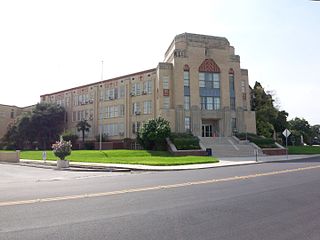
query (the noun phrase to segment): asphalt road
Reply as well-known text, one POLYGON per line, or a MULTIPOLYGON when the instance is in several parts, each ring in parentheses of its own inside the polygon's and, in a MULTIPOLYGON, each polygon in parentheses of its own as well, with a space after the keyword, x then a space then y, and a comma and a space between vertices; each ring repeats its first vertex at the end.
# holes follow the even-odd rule
POLYGON ((107 239, 150 239, 199 239, 274 240, 278 239, 299 240, 320 239, 320 158, 292 162, 274 163, 190 171, 142 173, 131 173, 63 172, 51 170, 0 164, 0 239, 107 239))

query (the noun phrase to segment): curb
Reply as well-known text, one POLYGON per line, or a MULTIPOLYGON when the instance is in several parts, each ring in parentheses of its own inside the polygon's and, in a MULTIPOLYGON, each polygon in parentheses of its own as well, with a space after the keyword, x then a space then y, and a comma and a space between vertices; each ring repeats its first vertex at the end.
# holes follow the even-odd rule
MULTIPOLYGON (((100 172, 104 171, 107 172, 120 172, 143 171, 151 171, 155 172, 166 171, 176 171, 197 170, 214 168, 229 167, 242 166, 258 164, 271 163, 287 162, 296 161, 302 159, 306 159, 320 157, 320 155, 307 155, 293 159, 280 159, 261 161, 250 160, 244 161, 234 162, 229 164, 221 165, 214 165, 220 163, 212 163, 212 165, 207 166, 199 164, 193 165, 192 164, 188 165, 181 165, 171 166, 171 168, 163 168, 155 166, 151 166, 148 169, 148 165, 143 165, 142 167, 128 166, 111 166, 93 165, 89 165, 75 164, 71 163, 69 168, 62 169, 58 169, 55 162, 48 161, 44 163, 39 161, 39 163, 32 161, 28 162, 28 160, 24 160, 23 162, 15 163, 10 164, 25 166, 41 168, 58 170, 67 171, 86 171, 95 172, 93 171, 100 172)), ((226 161, 231 162, 230 160, 219 160, 222 161, 226 161)))

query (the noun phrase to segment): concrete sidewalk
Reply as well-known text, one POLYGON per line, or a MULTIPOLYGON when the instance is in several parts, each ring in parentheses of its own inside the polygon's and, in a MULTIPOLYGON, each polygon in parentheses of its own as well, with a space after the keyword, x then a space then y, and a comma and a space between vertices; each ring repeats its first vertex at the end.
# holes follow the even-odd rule
MULTIPOLYGON (((167 171, 190 170, 212 168, 243 165, 258 164, 271 162, 288 161, 306 158, 319 157, 320 155, 288 155, 288 159, 286 155, 282 155, 280 156, 258 156, 257 159, 254 156, 250 157, 237 157, 219 158, 220 163, 196 164, 183 165, 171 166, 154 166, 146 165, 124 164, 115 164, 107 163, 109 164, 99 163, 73 162, 70 162, 70 168, 63 170, 78 171, 108 171, 112 172, 127 171, 167 171)), ((56 161, 48 161, 34 160, 20 159, 20 165, 35 167, 50 168, 56 168, 56 161)))

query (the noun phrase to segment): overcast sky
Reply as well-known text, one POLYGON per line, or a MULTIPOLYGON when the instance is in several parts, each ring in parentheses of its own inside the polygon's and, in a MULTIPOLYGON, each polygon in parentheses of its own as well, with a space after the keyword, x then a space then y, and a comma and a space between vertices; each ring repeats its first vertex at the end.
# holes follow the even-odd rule
POLYGON ((199 0, 195 1, 165 0, 100 0, 51 0, 12 0, 8 1, 0 0, 0 77, 1 85, 0 104, 26 106, 38 103, 41 95, 101 80, 101 60, 104 61, 104 79, 120 76, 156 67, 159 61, 163 61, 164 54, 175 35, 186 32, 226 37, 241 57, 241 67, 249 69, 249 80, 252 87, 257 80, 268 90, 272 91, 276 94, 280 108, 289 112, 289 118, 303 117, 313 124, 320 124, 319 98, 320 94, 319 72, 320 66, 320 3, 307 0, 280 0, 276 1, 258 0, 199 0))

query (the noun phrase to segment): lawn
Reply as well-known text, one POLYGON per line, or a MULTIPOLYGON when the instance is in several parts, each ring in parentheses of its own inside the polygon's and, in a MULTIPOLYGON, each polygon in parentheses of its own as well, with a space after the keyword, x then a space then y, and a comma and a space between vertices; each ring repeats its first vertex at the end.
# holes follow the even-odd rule
MULTIPOLYGON (((209 163, 214 163, 219 161, 216 158, 204 156, 191 156, 173 157, 170 153, 163 151, 156 151, 134 150, 106 150, 102 151, 94 150, 74 150, 66 159, 71 161, 78 162, 110 163, 133 164, 138 164, 159 166, 178 165, 192 164, 209 163)), ((42 151, 21 151, 20 159, 42 160, 42 151)), ((57 160, 57 157, 54 156, 52 151, 47 151, 47 160, 57 160)))
POLYGON ((320 147, 318 146, 289 146, 288 149, 288 153, 291 154, 320 154, 320 147))

